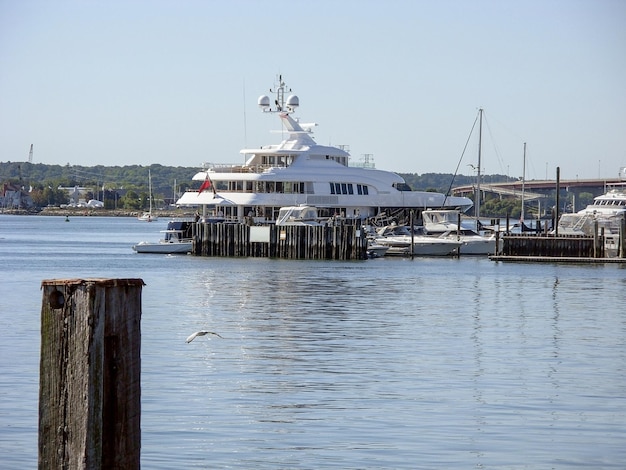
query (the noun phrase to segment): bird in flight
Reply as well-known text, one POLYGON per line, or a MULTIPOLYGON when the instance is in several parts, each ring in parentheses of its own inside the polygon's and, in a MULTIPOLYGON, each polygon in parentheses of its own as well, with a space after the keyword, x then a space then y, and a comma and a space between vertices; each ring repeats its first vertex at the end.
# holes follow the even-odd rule
POLYGON ((214 332, 201 330, 193 333, 186 340, 186 342, 189 343, 199 336, 203 336, 209 334, 217 336, 221 338, 222 338, 219 334, 214 332))

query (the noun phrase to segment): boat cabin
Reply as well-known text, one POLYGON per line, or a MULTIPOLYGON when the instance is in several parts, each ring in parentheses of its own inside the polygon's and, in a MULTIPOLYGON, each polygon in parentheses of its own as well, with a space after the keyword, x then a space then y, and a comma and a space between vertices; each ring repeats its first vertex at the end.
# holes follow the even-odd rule
POLYGON ((291 206, 289 207, 284 207, 279 210, 279 214, 276 223, 277 226, 294 225, 323 225, 318 222, 318 213, 316 208, 311 206, 291 206))

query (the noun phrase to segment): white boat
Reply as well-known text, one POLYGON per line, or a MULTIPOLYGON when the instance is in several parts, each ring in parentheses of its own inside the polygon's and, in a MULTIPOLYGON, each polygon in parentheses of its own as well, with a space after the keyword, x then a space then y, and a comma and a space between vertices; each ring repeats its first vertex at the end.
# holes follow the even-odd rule
POLYGON ((625 181, 607 186, 605 193, 594 198, 594 202, 576 213, 566 213, 561 215, 558 222, 558 235, 575 235, 594 236, 596 223, 599 231, 604 230, 606 256, 615 257, 619 248, 619 232, 622 221, 626 216, 626 167, 620 168, 620 179, 625 181))
POLYGON ((160 232, 164 234, 164 238, 156 242, 148 242, 144 241, 132 246, 132 249, 138 253, 176 254, 186 254, 191 252, 193 248, 193 240, 191 235, 193 222, 184 220, 169 221, 167 229, 160 232))
MULTIPOLYGON (((478 232, 476 218, 471 221, 473 226, 470 226, 470 222, 462 218, 460 212, 455 210, 426 210, 422 212, 424 230, 427 235, 442 238, 447 238, 461 242, 458 254, 465 255, 484 255, 495 254, 500 251, 496 249, 496 242, 497 238, 493 232, 484 235, 478 232)), ((503 243, 503 240, 501 237, 498 242, 501 250, 503 243)))
POLYGON ((465 197, 452 197, 439 193, 411 190, 402 177, 392 172, 349 165, 350 155, 344 148, 320 145, 312 138, 313 123, 303 123, 292 116, 299 105, 299 98, 294 95, 284 97, 288 89, 280 76, 278 86, 272 93, 276 93, 275 105, 270 105, 270 97, 262 95, 257 102, 264 112, 277 114, 281 121, 285 137, 281 143, 240 150, 245 159, 243 164, 208 164, 193 177, 193 181, 202 182, 201 190, 189 190, 176 202, 180 206, 201 206, 204 218, 223 212, 225 219, 240 222, 252 216, 254 224, 275 222, 282 207, 306 205, 317 208, 320 218, 338 216, 350 219, 367 219, 382 214, 408 216, 410 210, 418 211, 427 208, 454 208, 465 211, 472 206, 472 201, 465 197))
POLYGON ((302 206, 292 206, 280 208, 276 223, 277 226, 292 225, 324 225, 318 221, 318 213, 317 208, 304 205, 302 206))
POLYGON ((380 244, 373 240, 369 240, 366 251, 369 258, 375 258, 384 257, 390 248, 390 246, 380 244))
POLYGON ((431 237, 414 233, 412 235, 409 227, 401 225, 392 225, 380 228, 377 232, 377 236, 373 240, 377 244, 389 247, 386 255, 402 255, 406 256, 412 254, 418 256, 449 256, 457 254, 461 243, 455 240, 444 238, 431 237))
POLYGON ((149 169, 149 210, 149 211, 142 214, 143 215, 138 216, 138 220, 143 221, 150 222, 158 220, 158 216, 152 213, 152 203, 153 197, 152 190, 151 173, 149 169))
MULTIPOLYGON (((164 239, 157 242, 148 242, 142 241, 132 247, 137 253, 147 253, 170 254, 186 254, 191 252, 193 247, 193 242, 190 240, 183 240, 179 241, 175 239, 166 240, 164 239)), ((163 231, 167 233, 173 233, 168 231, 163 231)))

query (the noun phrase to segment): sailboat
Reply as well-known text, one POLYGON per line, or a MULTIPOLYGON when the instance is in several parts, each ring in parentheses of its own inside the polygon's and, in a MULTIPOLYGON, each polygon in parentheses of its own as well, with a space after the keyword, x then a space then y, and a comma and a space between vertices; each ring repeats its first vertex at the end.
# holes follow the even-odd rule
POLYGON ((158 216, 153 214, 152 211, 152 201, 153 199, 152 190, 151 173, 149 169, 149 210, 148 212, 144 212, 142 215, 138 216, 138 220, 143 221, 150 222, 158 220, 158 216))

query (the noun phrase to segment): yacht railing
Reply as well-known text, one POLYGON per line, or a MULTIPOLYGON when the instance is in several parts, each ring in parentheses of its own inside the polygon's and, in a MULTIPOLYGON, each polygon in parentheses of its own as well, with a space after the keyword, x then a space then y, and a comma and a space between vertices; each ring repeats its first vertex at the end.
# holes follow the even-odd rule
POLYGON ((202 169, 208 169, 216 173, 262 173, 272 168, 285 168, 288 166, 284 164, 259 164, 251 165, 229 164, 210 164, 202 169))

